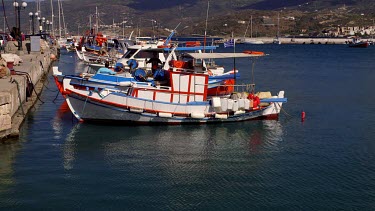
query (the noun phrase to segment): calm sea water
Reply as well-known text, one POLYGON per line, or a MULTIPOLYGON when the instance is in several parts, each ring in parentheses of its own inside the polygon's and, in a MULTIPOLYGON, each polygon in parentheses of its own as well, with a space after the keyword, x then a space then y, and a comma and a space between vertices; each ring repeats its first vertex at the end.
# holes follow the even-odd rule
MULTIPOLYGON (((278 121, 258 121, 213 125, 187 126, 140 126, 136 127, 81 124, 74 119, 61 96, 56 97, 57 90, 50 74, 41 97, 44 103, 38 102, 24 122, 19 139, 0 144, 0 208, 6 210, 14 209, 19 210, 41 209, 62 210, 80 209, 91 210, 189 210, 193 209, 208 210, 247 210, 251 209, 304 210, 356 209, 375 210, 375 99, 373 95, 375 80, 375 46, 364 49, 353 49, 343 45, 261 45, 251 46, 237 45, 236 51, 257 50, 267 52, 269 56, 256 60, 254 76, 257 90, 285 91, 288 101, 278 121), (300 122, 301 110, 306 112, 306 122, 300 122)), ((66 73, 78 72, 85 66, 75 62, 74 54, 63 53, 57 65, 66 73)), ((246 59, 238 59, 234 62, 241 73, 240 83, 251 80, 251 63, 246 59)), ((234 60, 216 62, 233 66, 234 60)), ((218 51, 234 51, 222 48, 218 51)))

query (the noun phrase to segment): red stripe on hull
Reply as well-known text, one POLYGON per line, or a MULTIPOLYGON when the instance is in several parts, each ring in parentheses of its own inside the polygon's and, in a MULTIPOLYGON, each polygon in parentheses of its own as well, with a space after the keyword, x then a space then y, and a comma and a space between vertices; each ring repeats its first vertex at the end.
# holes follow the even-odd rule
POLYGON ((251 120, 278 120, 279 116, 279 114, 269 114, 271 115, 257 117, 251 120))
POLYGON ((63 83, 59 81, 57 76, 54 76, 54 80, 57 87, 60 93, 65 97, 64 89, 63 84, 63 83))

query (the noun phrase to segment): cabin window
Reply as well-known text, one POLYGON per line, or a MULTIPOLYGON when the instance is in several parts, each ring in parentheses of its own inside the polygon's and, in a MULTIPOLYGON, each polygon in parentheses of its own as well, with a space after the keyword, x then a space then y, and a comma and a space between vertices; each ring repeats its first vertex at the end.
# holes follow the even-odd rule
POLYGON ((123 56, 122 58, 129 58, 134 55, 134 53, 138 50, 136 49, 129 49, 123 56))
POLYGON ((134 58, 153 58, 154 56, 154 51, 140 51, 139 53, 134 56, 134 58))

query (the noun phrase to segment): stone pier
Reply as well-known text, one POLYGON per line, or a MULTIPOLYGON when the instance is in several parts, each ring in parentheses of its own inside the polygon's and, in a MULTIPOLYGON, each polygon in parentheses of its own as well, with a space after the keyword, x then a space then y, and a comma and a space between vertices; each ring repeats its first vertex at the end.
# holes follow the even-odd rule
POLYGON ((40 51, 28 52, 26 46, 30 45, 30 41, 23 41, 23 50, 19 51, 18 52, 17 43, 12 41, 8 42, 1 53, 0 68, 0 141, 11 137, 15 137, 19 135, 19 129, 28 111, 37 102, 37 95, 41 92, 43 85, 42 77, 47 74, 52 63, 51 56, 55 56, 57 52, 57 48, 55 46, 51 46, 46 40, 40 40, 40 51))

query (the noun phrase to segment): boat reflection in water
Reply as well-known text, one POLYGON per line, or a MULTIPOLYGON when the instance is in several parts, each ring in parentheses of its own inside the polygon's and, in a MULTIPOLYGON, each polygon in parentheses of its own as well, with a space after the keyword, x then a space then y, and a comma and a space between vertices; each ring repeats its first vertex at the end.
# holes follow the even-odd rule
POLYGON ((64 99, 60 99, 55 103, 57 104, 61 103, 60 107, 56 110, 56 113, 53 118, 51 122, 55 140, 66 140, 62 143, 63 149, 63 163, 64 169, 71 169, 70 163, 74 160, 74 155, 70 153, 74 153, 74 147, 69 146, 72 142, 74 144, 71 140, 75 141, 70 137, 74 137, 75 132, 80 126, 80 125, 74 118, 68 106, 66 101, 64 99), (67 134, 68 134, 67 138, 63 138, 67 134))
POLYGON ((67 170, 74 168, 75 159, 80 156, 90 156, 99 163, 104 161, 106 165, 120 169, 124 168, 129 165, 137 166, 140 168, 147 166, 152 166, 152 168, 159 168, 172 167, 173 171, 178 170, 177 166, 189 169, 195 166, 199 166, 199 168, 205 168, 205 165, 221 165, 217 162, 249 161, 259 154, 273 153, 279 151, 278 144, 283 138, 283 128, 279 121, 255 121, 257 122, 238 123, 225 125, 204 125, 166 126, 154 126, 150 127, 146 126, 137 127, 109 126, 86 124, 76 124, 71 130, 65 140, 63 151, 64 168, 67 170))
POLYGON ((56 114, 53 119, 52 122, 52 126, 54 133, 54 138, 59 140, 64 133, 63 128, 64 128, 63 121, 70 117, 71 117, 71 113, 67 104, 64 100, 61 104, 61 105, 57 110, 56 114))
POLYGON ((7 139, 9 140, 0 142, 0 199, 7 199, 2 201, 0 207, 4 206, 5 207, 10 206, 15 204, 15 200, 11 197, 12 193, 12 189, 17 182, 14 175, 15 175, 14 165, 16 158, 17 154, 22 148, 22 140, 7 139))
POLYGON ((222 124, 170 126, 116 126, 74 123, 72 127, 68 127, 68 118, 63 118, 65 139, 61 140, 62 155, 60 161, 64 171, 64 181, 75 186, 66 186, 66 194, 90 195, 95 198, 89 204, 108 199, 108 194, 100 194, 96 191, 87 191, 89 186, 104 193, 111 193, 109 200, 121 200, 123 204, 128 204, 133 209, 140 208, 138 201, 158 209, 172 208, 173 210, 192 209, 212 203, 219 203, 224 198, 229 201, 237 201, 255 195, 259 195, 264 188, 274 187, 275 183, 270 181, 279 175, 278 168, 283 151, 284 127, 277 121, 256 121, 222 124), (188 206, 184 201, 189 200, 188 206))
POLYGON ((277 145, 282 139, 283 135, 283 131, 281 123, 277 121, 264 121, 262 122, 263 126, 263 130, 256 130, 251 133, 249 141, 249 150, 252 152, 256 152, 262 148, 260 147, 272 148, 275 150, 279 149, 277 145))

